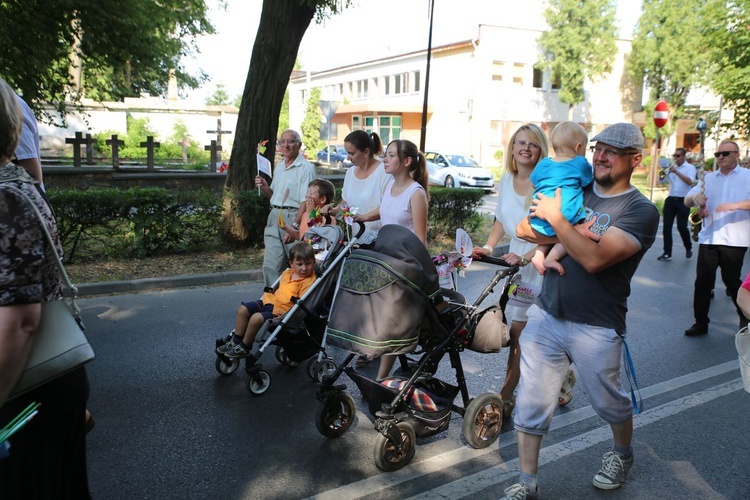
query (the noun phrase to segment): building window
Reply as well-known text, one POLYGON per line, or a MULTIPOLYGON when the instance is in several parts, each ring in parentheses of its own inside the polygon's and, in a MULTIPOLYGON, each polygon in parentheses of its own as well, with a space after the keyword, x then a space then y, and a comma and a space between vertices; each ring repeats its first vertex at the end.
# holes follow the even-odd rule
POLYGON ((534 67, 533 70, 533 80, 532 85, 534 88, 541 89, 543 88, 543 72, 540 68, 534 67))
POLYGON ((360 80, 355 82, 356 94, 356 98, 363 99, 368 97, 368 80, 360 80))
POLYGON ((539 68, 535 67, 533 69, 533 87, 540 89, 545 89, 547 84, 549 84, 549 89, 556 90, 560 89, 561 84, 560 81, 560 77, 556 75, 554 79, 550 83, 549 76, 552 73, 549 71, 544 71, 539 68))
POLYGON ((504 66, 504 62, 495 60, 492 64, 492 73, 491 80, 494 82, 501 82, 503 79, 504 66))
POLYGON ((414 74, 414 86, 413 90, 416 94, 417 93, 421 91, 421 86, 420 71, 415 71, 414 74))
POLYGON ((391 76, 387 76, 385 77, 384 78, 384 94, 386 95, 390 95, 391 93, 391 76))
POLYGON ((359 130, 362 128, 362 116, 358 116, 354 115, 356 116, 352 116, 352 131, 359 130))
POLYGON ((513 70, 513 83, 517 85, 523 86, 524 82, 525 63, 515 62, 513 70))
MULTIPOLYGON (((377 122, 378 126, 376 131, 380 137, 383 144, 387 144, 393 140, 400 139, 401 128, 401 116, 377 116, 377 122)), ((372 132, 372 129, 367 131, 372 132)))

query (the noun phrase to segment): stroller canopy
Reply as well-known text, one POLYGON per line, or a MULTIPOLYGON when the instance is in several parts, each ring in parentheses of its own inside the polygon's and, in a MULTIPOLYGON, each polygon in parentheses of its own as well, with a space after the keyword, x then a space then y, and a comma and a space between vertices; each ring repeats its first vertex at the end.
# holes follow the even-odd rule
POLYGON ((340 348, 366 355, 376 357, 386 354, 399 354, 412 351, 416 347, 422 328, 428 328, 426 316, 430 300, 439 293, 437 272, 429 254, 419 239, 409 230, 397 225, 386 225, 380 231, 372 250, 355 250, 344 262, 339 278, 338 287, 329 317, 328 336, 330 343, 340 348))

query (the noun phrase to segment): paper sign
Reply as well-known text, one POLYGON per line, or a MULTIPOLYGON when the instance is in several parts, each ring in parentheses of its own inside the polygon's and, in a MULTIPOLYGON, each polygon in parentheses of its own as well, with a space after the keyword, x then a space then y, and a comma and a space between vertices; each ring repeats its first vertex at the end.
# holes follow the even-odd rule
POLYGON ((473 252, 473 244, 470 237, 466 231, 460 228, 456 229, 456 250, 462 255, 466 257, 471 256, 473 252))
POLYGON ((269 160, 259 154, 257 156, 257 164, 259 173, 266 174, 268 177, 272 177, 271 165, 269 160))

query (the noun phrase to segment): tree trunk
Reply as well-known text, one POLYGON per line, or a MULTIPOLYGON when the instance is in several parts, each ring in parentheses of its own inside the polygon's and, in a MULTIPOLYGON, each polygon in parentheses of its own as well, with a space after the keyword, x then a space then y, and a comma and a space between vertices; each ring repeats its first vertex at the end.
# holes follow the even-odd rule
MULTIPOLYGON (((257 174, 256 144, 264 140, 269 140, 265 155, 273 164, 279 115, 284 96, 297 56, 301 41, 315 13, 315 8, 296 0, 265 0, 253 49, 250 66, 243 94, 236 127, 235 140, 230 160, 226 184, 225 196, 231 197, 239 191, 254 189, 254 179, 257 174)), ((229 240, 242 241, 247 238, 240 217, 231 210, 226 210, 222 228, 222 236, 229 240)), ((257 215, 257 224, 265 224, 265 213, 257 215)))

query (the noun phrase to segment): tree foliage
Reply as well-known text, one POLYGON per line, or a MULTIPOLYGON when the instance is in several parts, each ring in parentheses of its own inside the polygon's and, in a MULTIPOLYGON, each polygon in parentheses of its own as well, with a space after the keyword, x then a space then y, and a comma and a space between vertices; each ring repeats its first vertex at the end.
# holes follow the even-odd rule
POLYGON ((723 96, 725 106, 733 108, 734 112, 733 128, 739 131, 744 138, 750 138, 750 65, 750 0, 707 0, 704 18, 703 31, 710 48, 711 73, 709 85, 716 94, 723 96))
MULTIPOLYGON (((234 146, 232 151, 226 185, 230 198, 239 192, 254 189, 253 180, 257 172, 256 144, 268 139, 266 154, 272 161, 279 121, 279 116, 290 75, 294 67, 301 40, 314 16, 319 20, 326 16, 334 14, 349 5, 350 0, 264 0, 260 21, 253 48, 250 65, 239 112, 234 146)), ((247 234, 234 210, 228 210, 222 230, 223 236, 229 240, 244 240, 247 234)), ((266 214, 257 214, 259 225, 266 214)))
POLYGON ((302 141, 310 158, 323 147, 324 143, 320 138, 321 122, 321 116, 319 103, 322 93, 319 87, 314 87, 310 92, 306 107, 304 117, 301 126, 302 141))
MULTIPOLYGON (((628 72, 633 79, 644 81, 650 92, 647 112, 652 112, 655 103, 664 98, 670 108, 670 124, 664 127, 667 134, 671 133, 673 124, 684 114, 683 109, 689 91, 705 80, 708 66, 706 39, 702 35, 703 13, 706 0, 696 0, 692 2, 685 2, 681 0, 644 0, 642 14, 637 25, 632 46, 632 52, 626 64, 628 72)), ((654 137, 655 131, 653 124, 649 121, 645 131, 648 136, 654 137)))
POLYGON ((225 87, 222 83, 218 83, 215 88, 214 92, 206 98, 205 103, 207 105, 227 105, 231 103, 229 95, 225 87))
POLYGON ((561 87, 558 95, 561 101, 571 106, 585 101, 584 84, 586 80, 594 80, 610 72, 617 49, 615 42, 616 31, 615 16, 615 7, 611 0, 550 0, 543 14, 550 28, 540 36, 539 44, 543 53, 538 64, 541 69, 550 70, 554 78, 559 78, 561 87))
POLYGON ((204 75, 189 75, 180 63, 181 57, 196 50, 194 42, 196 35, 213 33, 214 29, 208 21, 205 0, 129 0, 125 2, 114 0, 7 0, 0 3, 0 75, 21 94, 41 119, 51 122, 54 118, 41 107, 43 102, 53 105, 63 115, 72 101, 76 102, 83 96, 99 100, 120 100, 124 97, 147 93, 158 95, 166 92, 170 70, 174 70, 179 85, 194 88, 205 79, 204 75), (84 91, 76 93, 71 69, 79 74, 84 91))

